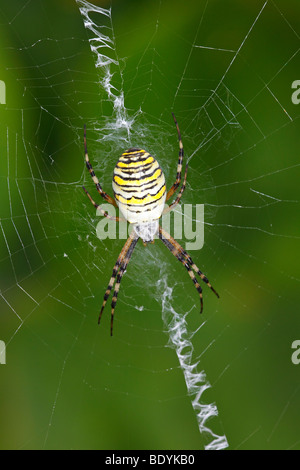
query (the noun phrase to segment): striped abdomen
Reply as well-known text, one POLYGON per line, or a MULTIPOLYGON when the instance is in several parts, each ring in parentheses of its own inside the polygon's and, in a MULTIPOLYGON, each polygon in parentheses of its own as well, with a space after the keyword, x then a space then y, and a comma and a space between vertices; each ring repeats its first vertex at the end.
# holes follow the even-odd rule
POLYGON ((144 150, 133 148, 122 154, 114 170, 113 179, 113 189, 115 198, 118 205, 125 218, 131 223, 136 224, 141 224, 153 221, 159 219, 163 210, 166 197, 166 191, 165 178, 161 168, 156 159, 144 150))

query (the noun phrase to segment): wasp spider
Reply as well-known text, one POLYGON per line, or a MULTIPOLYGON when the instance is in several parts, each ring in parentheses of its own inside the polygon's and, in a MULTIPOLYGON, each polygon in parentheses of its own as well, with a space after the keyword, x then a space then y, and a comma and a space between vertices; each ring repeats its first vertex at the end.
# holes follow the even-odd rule
POLYGON ((186 165, 183 182, 177 198, 164 210, 165 202, 169 200, 181 184, 183 159, 184 153, 180 130, 174 114, 172 113, 177 130, 179 142, 179 155, 176 179, 172 187, 167 192, 164 174, 158 162, 151 154, 140 148, 132 148, 123 153, 115 166, 112 183, 114 194, 114 199, 104 192, 90 162, 87 149, 86 132, 86 125, 84 129, 84 145, 86 165, 96 186, 97 190, 104 200, 118 208, 124 217, 112 217, 95 202, 85 188, 83 188, 94 207, 101 212, 104 216, 116 221, 127 221, 133 225, 133 229, 120 254, 113 269, 112 275, 105 293, 103 302, 98 321, 99 324, 106 303, 115 283, 111 307, 111 336, 113 331, 113 325, 114 313, 121 281, 137 243, 140 237, 145 246, 149 243, 153 243, 156 235, 187 270, 200 296, 201 314, 203 310, 203 302, 202 289, 196 278, 196 273, 219 298, 219 296, 209 282, 206 276, 201 272, 187 252, 181 247, 179 243, 160 226, 158 221, 163 214, 173 209, 179 202, 186 186, 188 165, 186 165))

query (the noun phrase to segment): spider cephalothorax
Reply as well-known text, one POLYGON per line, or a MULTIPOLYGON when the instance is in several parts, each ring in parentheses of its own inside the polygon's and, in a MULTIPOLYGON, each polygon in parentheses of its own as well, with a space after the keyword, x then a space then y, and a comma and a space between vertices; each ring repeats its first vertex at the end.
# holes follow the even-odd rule
POLYGON ((203 310, 203 302, 202 289, 196 278, 195 273, 209 286, 214 293, 218 296, 206 277, 199 269, 188 254, 175 239, 170 236, 159 224, 160 217, 171 210, 178 204, 185 189, 188 166, 186 164, 184 179, 177 198, 164 210, 165 202, 169 200, 178 188, 181 182, 182 165, 184 153, 181 136, 178 124, 173 113, 174 122, 177 128, 179 143, 179 155, 176 179, 171 189, 167 192, 164 174, 157 160, 148 152, 139 148, 132 148, 123 153, 115 166, 112 183, 114 194, 114 199, 104 192, 94 172, 88 156, 86 138, 86 127, 84 131, 84 141, 86 165, 100 195, 109 203, 119 208, 124 218, 109 216, 92 198, 85 188, 83 188, 92 203, 104 216, 117 221, 124 220, 133 225, 133 229, 120 254, 114 267, 112 275, 106 291, 98 321, 99 323, 108 298, 115 282, 115 287, 112 299, 111 322, 111 336, 113 329, 113 318, 121 280, 130 260, 131 255, 140 237, 144 244, 154 241, 156 235, 171 252, 186 268, 199 294, 201 303, 201 314, 203 310))

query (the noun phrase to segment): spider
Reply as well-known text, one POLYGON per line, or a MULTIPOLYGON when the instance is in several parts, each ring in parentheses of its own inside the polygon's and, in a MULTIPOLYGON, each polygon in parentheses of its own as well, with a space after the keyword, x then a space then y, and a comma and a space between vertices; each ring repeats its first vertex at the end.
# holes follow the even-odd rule
POLYGON ((118 208, 124 217, 112 217, 95 202, 84 186, 83 189, 93 205, 104 216, 117 222, 126 221, 133 225, 130 235, 122 249, 113 269, 112 275, 105 293, 102 306, 98 320, 99 324, 107 301, 115 283, 111 306, 111 319, 110 332, 112 337, 114 314, 121 281, 137 243, 140 237, 145 247, 149 243, 153 243, 156 235, 187 270, 199 294, 201 307, 200 313, 203 313, 203 300, 202 289, 196 278, 196 273, 219 298, 219 296, 206 277, 195 264, 190 256, 171 235, 166 232, 158 223, 161 216, 175 208, 179 202, 186 187, 188 164, 186 164, 184 178, 180 190, 176 199, 164 209, 165 202, 171 198, 179 187, 181 183, 184 152, 180 130, 174 114, 172 114, 177 130, 179 142, 179 155, 176 179, 169 191, 166 190, 166 184, 163 172, 157 160, 148 152, 139 148, 131 148, 122 154, 114 169, 112 186, 114 194, 113 198, 104 192, 90 162, 87 149, 86 126, 84 126, 84 148, 86 164, 98 192, 103 198, 107 202, 118 208))

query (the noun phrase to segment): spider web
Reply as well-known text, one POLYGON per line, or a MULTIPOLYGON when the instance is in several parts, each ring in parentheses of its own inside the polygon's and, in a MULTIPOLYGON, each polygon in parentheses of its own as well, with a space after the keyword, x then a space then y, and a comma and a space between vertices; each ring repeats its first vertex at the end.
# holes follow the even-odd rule
POLYGON ((292 101, 292 83, 296 80, 299 61, 298 3, 256 0, 241 8, 238 1, 215 2, 207 0, 184 6, 179 2, 157 1, 146 4, 111 2, 46 2, 29 0, 0 6, 2 77, 6 87, 6 105, 1 105, 1 249, 1 322, 0 339, 6 343, 6 366, 0 366, 3 383, 1 417, 6 424, 0 441, 3 448, 197 449, 300 448, 299 421, 299 372, 291 360, 291 346, 299 331, 298 309, 299 269, 295 254, 299 251, 299 109, 292 101), (182 133, 189 171, 184 203, 205 205, 205 241, 203 249, 190 254, 221 294, 219 302, 204 285, 204 314, 199 318, 199 298, 185 270, 159 242, 147 247, 137 246, 121 286, 116 312, 114 338, 109 337, 109 303, 99 328, 97 318, 104 293, 123 241, 118 239, 99 240, 95 229, 100 220, 81 189, 83 184, 96 196, 83 160, 83 124, 87 124, 89 155, 104 189, 111 194, 111 173, 119 155, 130 146, 142 146, 158 158, 170 187, 176 174, 178 139, 170 111, 175 111, 182 133))

